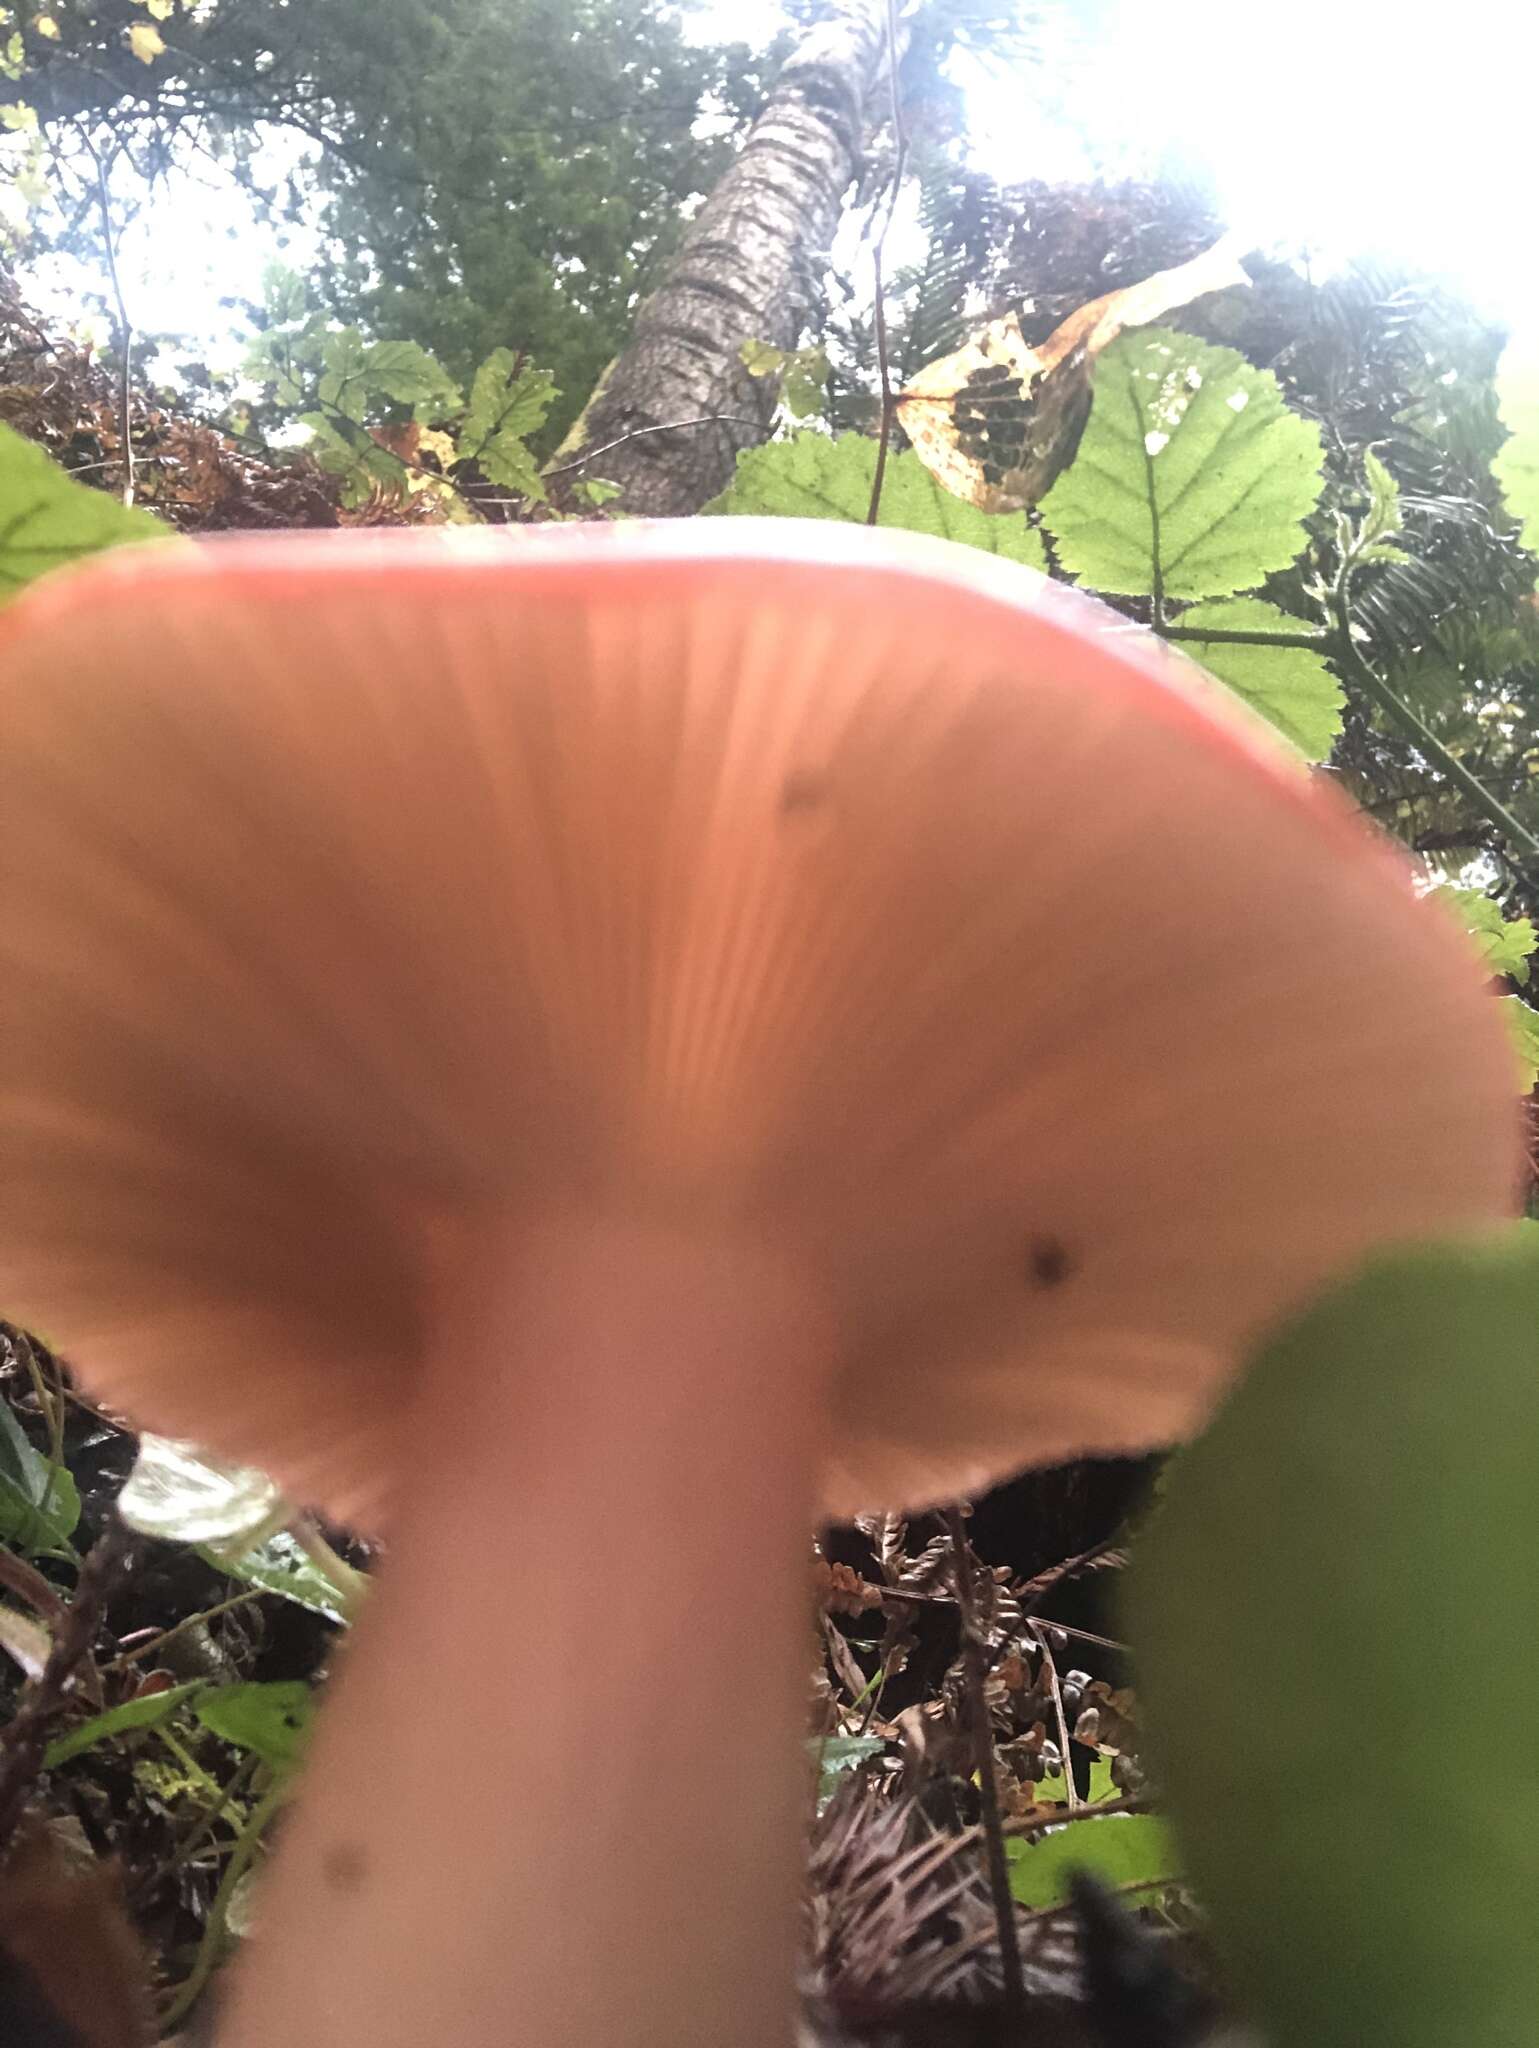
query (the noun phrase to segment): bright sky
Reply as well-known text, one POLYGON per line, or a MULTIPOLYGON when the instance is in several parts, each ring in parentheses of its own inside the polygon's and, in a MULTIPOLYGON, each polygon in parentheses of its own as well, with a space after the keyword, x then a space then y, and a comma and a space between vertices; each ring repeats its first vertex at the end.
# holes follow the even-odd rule
MULTIPOLYGON (((1454 8, 1381 0, 1291 0, 1286 10, 1227 0, 1113 0, 1113 54, 1097 68, 1084 118, 1098 133, 1153 156, 1172 143, 1210 160, 1229 222, 1264 242, 1285 238, 1327 255, 1372 247, 1451 274, 1484 306, 1515 325, 1539 326, 1539 253, 1533 227, 1536 83, 1539 79, 1539 12, 1529 0, 1463 0, 1454 8)), ((997 76, 970 81, 978 163, 1004 181, 1032 175, 1030 126, 1022 121, 1020 83, 997 76)))
MULTIPOLYGON (((1539 264, 1530 214, 1539 66, 1539 8, 1506 0, 1464 0, 1454 12, 1374 0, 1292 0, 1286 13, 1227 0, 1109 0, 1116 46, 1089 83, 1094 97, 1075 113, 1100 135, 1148 163, 1173 143, 1212 161, 1224 208, 1259 241, 1308 243, 1316 259, 1366 245, 1446 270, 1491 311, 1517 325, 1539 329, 1539 264)), ((271 254, 302 263, 305 243, 254 227, 241 196, 209 177, 125 232, 121 254, 131 314, 141 327, 228 331, 220 296, 255 293, 260 265, 271 254)), ((1083 171, 1074 137, 1031 114, 1028 81, 969 61, 960 72, 974 120, 974 161, 1004 182, 1083 171)), ((776 0, 710 0, 698 10, 696 34, 762 41, 785 16, 776 0)))

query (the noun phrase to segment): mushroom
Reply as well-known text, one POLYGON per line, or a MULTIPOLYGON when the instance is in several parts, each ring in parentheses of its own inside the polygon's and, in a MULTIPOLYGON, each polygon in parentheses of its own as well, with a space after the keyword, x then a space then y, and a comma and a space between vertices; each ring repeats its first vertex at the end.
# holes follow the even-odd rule
POLYGON ((347 1655, 235 1989, 226 2047, 770 2048, 790 2027, 807 1642, 807 1539, 817 1514, 950 1498, 1027 1464, 1165 1443, 1191 1430, 1256 1332, 1377 1241, 1478 1224, 1511 1208, 1519 1147, 1509 1047, 1467 946, 1382 843, 1239 707, 1110 611, 978 552, 858 528, 739 520, 493 535, 429 532, 264 538, 124 551, 34 589, 0 620, 0 753, 6 777, 0 939, 0 1300, 64 1345, 88 1381, 152 1427, 267 1467, 293 1496, 389 1537, 379 1589, 347 1655))

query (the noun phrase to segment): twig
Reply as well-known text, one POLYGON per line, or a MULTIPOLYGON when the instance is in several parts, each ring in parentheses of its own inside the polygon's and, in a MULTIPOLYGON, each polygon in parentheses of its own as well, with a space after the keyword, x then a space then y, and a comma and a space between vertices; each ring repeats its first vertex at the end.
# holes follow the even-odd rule
POLYGON ((173 1640, 223 1614, 253 1603, 264 1597, 262 1590, 254 1588, 234 1595, 211 1607, 185 1617, 181 1621, 122 1652, 100 1668, 105 1676, 126 1668, 162 1649, 173 1640))
POLYGON ((873 245, 874 325, 881 393, 881 420, 873 482, 866 523, 874 527, 878 522, 889 444, 896 403, 892 387, 885 309, 883 253, 902 186, 908 152, 908 140, 902 118, 898 79, 899 43, 896 0, 887 0, 887 61, 895 155, 890 192, 881 226, 873 245))
POLYGON ((1055 1663, 1045 1633, 1046 1624, 1038 1623, 1033 1631, 1044 1669, 1047 1673, 1061 1750, 1067 1808, 1072 1813, 1078 1809, 1080 1801, 1074 1782, 1072 1754, 1061 1689, 1055 1663))
POLYGON ((1005 1822, 1005 1832, 1011 1836, 1032 1837, 1074 1824, 1107 1816, 1145 1812, 1151 1809, 1153 1802, 1146 1794, 1138 1794, 1088 1803, 1082 1802, 1071 1810, 1048 1816, 1031 1816, 1005 1822))
POLYGON ((1067 1637, 1118 1653, 1129 1654, 1129 1646, 1115 1639, 1050 1618, 1034 1614, 1030 1618, 1035 1630, 1055 1631, 1067 1637))
POLYGON ((1487 819, 1531 856, 1539 856, 1539 840, 1443 744, 1405 701, 1378 675, 1359 650, 1351 630, 1349 586, 1353 557, 1345 557, 1332 594, 1337 626, 1333 654, 1364 694, 1396 724, 1433 767, 1457 785, 1487 819))
POLYGON ((583 467, 587 464, 637 438, 713 424, 725 424, 749 427, 762 434, 764 430, 764 422, 731 415, 709 414, 686 419, 640 426, 630 430, 566 463, 557 465, 540 472, 543 478, 558 476, 583 467))
POLYGON ((82 130, 82 139, 95 164, 105 255, 118 316, 120 360, 119 403, 123 475, 122 502, 131 507, 135 497, 135 460, 132 439, 131 395, 133 326, 129 317, 121 283, 112 223, 110 194, 105 163, 88 136, 82 130))
POLYGON ((28 1689, 14 1717, 0 1733, 0 1856, 5 1853, 42 1765, 50 1724, 67 1704, 77 1670, 88 1655, 108 1602, 129 1566, 137 1543, 135 1537, 114 1513, 84 1561, 67 1616, 58 1631, 42 1674, 28 1689))
POLYGON ((1024 2023, 1025 1987, 1015 1915, 1015 1901, 1010 1888, 998 1789, 997 1768, 985 1689, 985 1646, 978 1624, 973 1596, 972 1565, 961 1510, 951 1506, 942 1515, 953 1547, 953 1568, 961 1628, 964 1682, 979 1787, 980 1809, 1001 1960, 1005 2011, 1013 2023, 1024 2023))

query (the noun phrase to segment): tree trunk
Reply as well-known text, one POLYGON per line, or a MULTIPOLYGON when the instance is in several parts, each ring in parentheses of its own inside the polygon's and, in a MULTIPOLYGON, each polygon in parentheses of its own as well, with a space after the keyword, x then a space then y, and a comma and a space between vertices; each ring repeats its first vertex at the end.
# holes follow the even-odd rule
POLYGON ((774 402, 773 380, 748 376, 738 353, 747 340, 794 348, 818 293, 846 193, 856 176, 872 90, 886 76, 887 0, 833 0, 827 15, 804 34, 740 153, 707 202, 657 289, 641 305, 630 341, 610 367, 556 459, 558 499, 580 478, 602 477, 622 486, 621 507, 637 515, 674 516, 692 513, 729 483, 738 450, 762 438, 774 402))

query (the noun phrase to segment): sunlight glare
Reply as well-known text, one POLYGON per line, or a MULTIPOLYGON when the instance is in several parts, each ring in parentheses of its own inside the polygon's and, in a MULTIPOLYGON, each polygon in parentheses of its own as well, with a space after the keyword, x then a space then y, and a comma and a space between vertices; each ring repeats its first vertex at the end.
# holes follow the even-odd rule
MULTIPOLYGON (((1211 173, 1226 217, 1262 244, 1308 245, 1318 258, 1368 251, 1448 275, 1490 313, 1516 325, 1539 327, 1539 271, 1533 226, 1534 102, 1539 70, 1539 10, 1495 0, 1469 0, 1457 10, 1392 7, 1369 0, 1298 0, 1286 11, 1233 5, 1233 0, 1116 0, 1109 13, 1110 54, 1085 75, 1090 94, 1072 107, 1094 155, 1110 156, 1112 173, 1144 174, 1173 162, 1211 173)), ((1023 116, 1024 80, 1003 72, 968 80, 978 166, 1007 184, 1041 175, 1038 137, 1023 116)))

